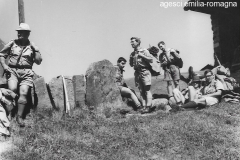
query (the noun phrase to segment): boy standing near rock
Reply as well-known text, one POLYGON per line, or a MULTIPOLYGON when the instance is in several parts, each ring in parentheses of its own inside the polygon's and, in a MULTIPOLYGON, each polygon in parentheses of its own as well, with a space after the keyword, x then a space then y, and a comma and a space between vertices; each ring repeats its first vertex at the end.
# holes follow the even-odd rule
POLYGON ((153 57, 152 56, 147 49, 144 49, 140 47, 140 43, 141 43, 140 39, 136 37, 133 37, 129 40, 131 40, 131 44, 134 51, 131 53, 129 62, 131 67, 134 67, 135 71, 134 75, 135 77, 135 83, 136 87, 138 87, 141 96, 143 109, 142 108, 141 113, 146 113, 150 112, 150 110, 152 103, 152 95, 150 90, 151 86, 151 73, 149 70, 149 63, 153 61, 153 57))

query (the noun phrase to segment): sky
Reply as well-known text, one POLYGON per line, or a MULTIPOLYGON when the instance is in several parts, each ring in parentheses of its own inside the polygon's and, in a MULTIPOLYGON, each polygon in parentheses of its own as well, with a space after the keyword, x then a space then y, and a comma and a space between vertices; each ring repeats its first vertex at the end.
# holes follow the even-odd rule
MULTIPOLYGON (((182 4, 187 0, 172 0, 170 1, 162 0, 68 0, 24 0, 25 14, 25 22, 28 23, 32 31, 29 39, 35 43, 40 49, 43 59, 42 65, 33 65, 33 70, 39 75, 44 76, 46 83, 56 76, 63 75, 68 76, 84 74, 91 63, 106 59, 115 64, 119 57, 123 57, 129 60, 129 56, 133 49, 130 44, 130 37, 137 37, 141 38, 143 48, 148 48, 149 44, 156 46, 159 41, 165 41, 167 48, 174 48, 179 50, 184 63, 181 72, 186 72, 190 66, 193 66, 194 70, 198 71, 206 65, 214 63, 213 56, 213 33, 211 29, 211 22, 210 15, 197 12, 183 10, 183 5, 179 7, 160 7, 161 2, 181 2, 182 4)), ((6 43, 13 39, 17 39, 17 34, 16 30, 19 24, 18 17, 18 4, 16 0, 0 0, 0 38, 6 43)), ((127 62, 124 74, 124 78, 130 78, 134 76, 134 71, 127 62)))

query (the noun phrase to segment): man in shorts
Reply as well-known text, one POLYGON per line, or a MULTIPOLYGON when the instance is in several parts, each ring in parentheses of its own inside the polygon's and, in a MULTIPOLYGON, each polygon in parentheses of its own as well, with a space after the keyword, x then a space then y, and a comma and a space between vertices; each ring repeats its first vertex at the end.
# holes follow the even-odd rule
POLYGON ((164 80, 167 81, 167 90, 170 97, 174 96, 173 95, 173 89, 176 88, 180 89, 179 84, 180 76, 180 72, 179 67, 174 64, 175 60, 175 58, 171 53, 172 51, 174 55, 178 56, 178 54, 176 51, 176 50, 168 48, 168 49, 166 48, 165 43, 166 42, 160 41, 158 44, 158 46, 162 52, 159 56, 159 59, 162 65, 162 67, 164 71, 164 80))
POLYGON ((138 87, 141 96, 143 109, 142 108, 141 113, 149 113, 152 105, 152 95, 150 90, 151 86, 151 73, 149 70, 149 63, 153 61, 153 57, 149 52, 147 49, 144 49, 140 47, 141 42, 139 38, 135 37, 133 37, 129 40, 131 40, 131 44, 134 51, 131 53, 129 62, 131 67, 134 67, 135 73, 134 72, 135 79, 135 83, 136 87, 138 87))
POLYGON ((9 132, 10 126, 11 115, 8 114, 12 111, 11 110, 15 107, 15 100, 17 97, 17 95, 12 91, 4 88, 0 88, 0 136, 10 136, 10 130, 9 132))
POLYGON ((10 41, 9 43, 5 45, 3 49, 0 52, 0 62, 2 66, 7 77, 8 88, 16 93, 19 89, 19 98, 17 102, 18 112, 16 118, 17 121, 20 127, 24 127, 25 125, 23 120, 23 116, 24 110, 28 102, 27 97, 29 93, 31 87, 33 87, 33 77, 34 73, 32 69, 33 63, 40 64, 41 64, 42 58, 38 48, 34 43, 30 42, 28 38, 30 34, 31 31, 29 25, 25 23, 21 23, 18 29, 16 30, 17 32, 18 39, 10 41), (9 57, 9 61, 7 66, 6 61, 5 63, 7 57, 9 57))
POLYGON ((116 83, 119 89, 120 89, 121 95, 123 97, 131 98, 134 103, 138 110, 141 106, 141 104, 138 99, 134 92, 130 89, 129 89, 124 80, 123 76, 124 68, 126 64, 127 60, 125 58, 121 57, 117 60, 117 65, 115 66, 116 70, 116 83))

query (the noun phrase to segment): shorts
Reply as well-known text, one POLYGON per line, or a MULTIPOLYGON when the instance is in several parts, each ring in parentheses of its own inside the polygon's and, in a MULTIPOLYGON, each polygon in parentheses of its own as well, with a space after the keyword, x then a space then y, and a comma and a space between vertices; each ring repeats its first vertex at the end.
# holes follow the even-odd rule
POLYGON ((170 67, 165 69, 164 72, 164 80, 167 81, 173 81, 180 80, 180 71, 178 67, 174 65, 170 65, 170 67))
POLYGON ((218 98, 212 97, 204 97, 206 101, 206 105, 210 106, 218 103, 219 102, 218 98))
POLYGON ((11 68, 11 72, 9 76, 7 76, 7 81, 9 81, 13 80, 17 82, 18 82, 19 86, 23 85, 27 85, 31 87, 33 87, 33 79, 34 73, 32 69, 21 69, 11 68))
POLYGON ((142 86, 146 86, 151 85, 151 74, 149 70, 145 69, 140 69, 142 70, 136 70, 134 74, 135 78, 135 83, 136 87, 142 86))

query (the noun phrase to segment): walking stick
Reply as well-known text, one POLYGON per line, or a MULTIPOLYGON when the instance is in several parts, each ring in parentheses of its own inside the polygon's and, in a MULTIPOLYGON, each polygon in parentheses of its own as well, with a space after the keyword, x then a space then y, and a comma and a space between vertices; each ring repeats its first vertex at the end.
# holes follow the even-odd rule
POLYGON ((64 94, 66 102, 66 113, 69 113, 70 115, 70 105, 67 92, 65 79, 63 75, 60 76, 62 76, 63 84, 64 94))
POLYGON ((221 66, 221 64, 216 54, 214 54, 215 57, 219 65, 221 66))

